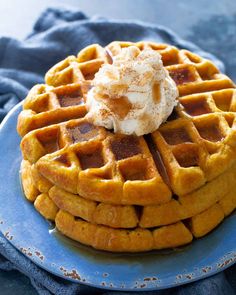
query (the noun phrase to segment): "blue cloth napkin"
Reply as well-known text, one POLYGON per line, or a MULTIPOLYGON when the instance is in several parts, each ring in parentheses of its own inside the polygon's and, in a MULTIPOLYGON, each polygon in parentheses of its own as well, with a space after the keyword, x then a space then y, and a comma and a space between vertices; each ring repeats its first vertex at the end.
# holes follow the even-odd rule
MULTIPOLYGON (((31 34, 23 41, 5 37, 0 37, 0 121, 13 106, 23 99, 24 99, 28 91, 34 84, 43 82, 43 76, 48 69, 57 62, 63 59, 68 55, 75 54, 84 47, 92 43, 97 43, 105 45, 112 41, 117 40, 135 41, 143 40, 167 43, 172 44, 181 48, 186 48, 214 61, 223 73, 224 71, 224 64, 214 56, 203 51, 194 44, 181 39, 168 29, 162 26, 144 23, 136 21, 123 21, 109 20, 99 17, 88 18, 80 11, 75 11, 62 8, 49 8, 41 14, 35 25, 31 34)), ((113 292, 89 287, 75 283, 70 282, 54 276, 37 266, 15 248, 0 234, 0 269, 8 271, 16 269, 30 278, 32 284, 41 295, 56 294, 64 294, 68 295, 77 294, 85 295, 86 294, 136 294, 125 292, 113 292)), ((212 277, 190 284, 171 289, 152 292, 140 292, 137 294, 184 295, 191 294, 195 295, 206 294, 222 295, 223 294, 232 295, 236 293, 236 265, 229 269, 212 277)))

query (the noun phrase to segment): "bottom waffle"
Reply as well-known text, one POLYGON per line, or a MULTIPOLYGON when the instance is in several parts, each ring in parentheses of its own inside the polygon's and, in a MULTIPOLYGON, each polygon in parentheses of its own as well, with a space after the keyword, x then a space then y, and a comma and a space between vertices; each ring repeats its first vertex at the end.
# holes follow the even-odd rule
POLYGON ((105 226, 93 224, 85 221, 81 219, 77 219, 67 212, 60 210, 56 216, 55 222, 58 229, 60 231, 65 235, 84 244, 89 245, 97 249, 105 250, 115 252, 136 252, 175 247, 186 244, 192 241, 192 234, 182 222, 177 223, 172 225, 166 226, 152 230, 137 228, 130 230, 120 229, 116 229, 105 226))
POLYGON ((212 230, 228 215, 236 208, 236 164, 218 177, 191 194, 179 197, 179 199, 157 206, 146 206, 137 208, 134 206, 118 206, 101 203, 97 203, 80 197, 62 190, 53 185, 38 173, 37 169, 27 161, 22 161, 21 173, 23 189, 26 197, 29 201, 33 202, 36 209, 46 218, 55 222, 56 226, 61 233, 75 240, 98 249, 117 252, 135 252, 176 247, 190 243, 194 237, 198 238, 204 236, 212 230))

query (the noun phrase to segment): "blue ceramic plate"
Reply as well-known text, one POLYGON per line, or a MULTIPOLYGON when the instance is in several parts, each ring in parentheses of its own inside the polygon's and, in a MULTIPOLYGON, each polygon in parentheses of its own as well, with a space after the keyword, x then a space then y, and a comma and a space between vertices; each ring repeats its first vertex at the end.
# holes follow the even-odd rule
POLYGON ((11 111, 2 124, 0 130, 0 153, 1 157, 0 174, 0 229, 13 245, 26 255, 39 266, 56 275, 70 280, 98 287, 126 290, 149 290, 173 287, 203 278, 214 274, 233 264, 236 260, 236 217, 235 213, 225 220, 219 227, 206 237, 196 240, 192 244, 181 249, 137 254, 117 254, 98 251, 71 241, 53 230, 51 225, 45 220, 23 196, 19 176, 19 169, 21 160, 20 139, 16 131, 17 117, 21 109, 20 104, 11 111))

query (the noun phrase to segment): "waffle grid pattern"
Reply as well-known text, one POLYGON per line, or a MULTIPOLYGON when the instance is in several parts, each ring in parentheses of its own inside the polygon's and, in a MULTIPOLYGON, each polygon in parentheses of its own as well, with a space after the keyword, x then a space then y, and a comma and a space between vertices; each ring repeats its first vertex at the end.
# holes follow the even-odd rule
POLYGON ((236 140, 235 125, 235 105, 236 91, 233 82, 219 71, 211 62, 185 50, 179 50, 172 46, 147 42, 132 43, 128 42, 114 42, 103 48, 98 45, 92 45, 82 50, 77 56, 70 56, 50 69, 45 77, 46 84, 37 85, 29 92, 18 120, 18 131, 22 138, 21 147, 23 156, 22 169, 22 181, 25 195, 45 218, 54 220, 58 229, 67 236, 99 249, 111 251, 144 251, 178 246, 191 242, 193 237, 201 237, 209 232, 236 208, 235 177, 236 140), (103 128, 94 126, 86 120, 86 95, 91 86, 92 79, 103 63, 111 63, 113 58, 121 49, 134 44, 141 50, 151 48, 158 51, 162 56, 163 63, 178 87, 179 93, 179 103, 166 123, 153 133, 144 137, 126 136, 112 133, 103 128))

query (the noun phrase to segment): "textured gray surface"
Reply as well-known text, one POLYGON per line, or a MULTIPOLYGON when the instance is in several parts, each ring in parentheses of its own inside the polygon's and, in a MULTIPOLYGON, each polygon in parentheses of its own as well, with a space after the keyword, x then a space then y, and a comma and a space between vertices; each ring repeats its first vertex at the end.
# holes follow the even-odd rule
POLYGON ((168 0, 121 0, 117 1, 101 0, 69 0, 65 1, 49 0, 42 0, 38 1, 34 0, 12 0, 10 1, 1 1, 1 12, 0 35, 5 34, 19 38, 23 38, 29 31, 35 19, 40 12, 48 6, 55 6, 62 3, 65 3, 71 6, 79 8, 89 15, 99 14, 107 17, 124 19, 127 18, 139 19, 144 21, 155 22, 168 26, 183 36, 190 34, 193 26, 199 26, 202 21, 207 20, 214 15, 228 16, 236 13, 236 5, 234 0, 217 0, 213 1, 197 0, 187 0, 183 1, 168 0))
MULTIPOLYGON (((55 6, 62 3, 82 10, 89 15, 101 15, 106 17, 122 19, 137 19, 149 22, 152 22, 168 26, 181 36, 196 43, 204 49, 218 56, 226 63, 227 68, 227 72, 236 82, 236 57, 235 53, 236 37, 236 4, 235 0, 217 0, 213 1, 197 0, 183 0, 179 1, 171 0, 121 0, 117 1, 101 0, 69 0, 65 1, 47 0, 12 0, 8 1, 1 1, 0 8, 0 36, 9 36, 22 39, 29 33, 35 20, 41 11, 50 6, 55 6)), ((27 295, 36 294, 28 279, 23 275, 16 271, 12 272, 6 272, 0 271, 0 294, 9 294, 27 295)))
POLYGON ((33 295, 38 293, 35 290, 32 286, 29 279, 24 275, 17 271, 12 271, 8 272, 4 271, 0 271, 0 294, 3 295, 11 295, 15 294, 20 295, 33 295))

